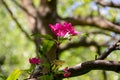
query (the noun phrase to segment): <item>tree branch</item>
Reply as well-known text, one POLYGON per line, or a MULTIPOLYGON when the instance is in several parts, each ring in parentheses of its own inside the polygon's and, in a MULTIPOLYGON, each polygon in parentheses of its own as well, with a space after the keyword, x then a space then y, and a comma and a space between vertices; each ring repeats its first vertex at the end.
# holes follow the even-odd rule
POLYGON ((38 19, 37 19, 38 17, 37 18, 38 14, 37 11, 34 5, 33 2, 32 2, 33 0, 21 0, 21 5, 24 8, 24 10, 26 10, 27 12, 26 12, 27 21, 28 21, 30 29, 32 32, 35 33, 36 30, 36 33, 40 31, 37 30, 37 25, 38 25, 38 19), (30 13, 28 14, 28 13, 30 13), (29 14, 31 14, 29 15, 29 14))
POLYGON ((103 80, 109 80, 107 79, 107 75, 106 71, 103 70, 102 72, 103 76, 103 80))
POLYGON ((70 22, 74 25, 84 25, 82 26, 87 25, 94 27, 97 27, 103 29, 113 31, 120 34, 120 26, 113 23, 109 21, 104 19, 105 18, 99 17, 95 17, 87 16, 89 17, 83 16, 79 17, 72 17, 64 18, 60 18, 61 21, 65 21, 70 22))
MULTIPOLYGON (((92 70, 104 70, 111 71, 120 72, 120 62, 115 61, 117 62, 113 61, 100 60, 96 60, 94 61, 89 61, 82 63, 79 64, 75 66, 69 68, 68 71, 72 73, 71 74, 69 77, 73 77, 82 75, 87 73, 92 70)), ((63 74, 56 74, 56 78, 64 78, 63 74)))
POLYGON ((52 18, 56 18, 57 14, 57 9, 56 11, 57 5, 57 0, 41 0, 39 6, 38 11, 41 16, 46 18, 51 16, 52 18))
MULTIPOLYGON (((60 53, 71 48, 76 48, 81 46, 86 47, 93 45, 94 46, 97 48, 99 48, 101 46, 109 46, 106 44, 110 41, 108 41, 102 44, 100 44, 94 41, 89 41, 91 42, 86 41, 86 38, 88 37, 83 37, 85 36, 81 37, 79 41, 75 42, 72 42, 68 43, 65 45, 61 47, 60 48, 60 53)), ((108 33, 107 33, 103 31, 89 31, 91 32, 86 32, 86 35, 90 36, 88 35, 92 34, 96 35, 99 34, 103 34, 112 38, 113 40, 113 37, 115 41, 115 39, 118 40, 116 39, 118 38, 114 37, 108 33)), ((120 49, 119 46, 115 49, 118 50, 120 49)), ((101 50, 98 50, 98 54, 99 52, 101 50)), ((99 53, 99 55, 100 55, 100 54, 99 53)))
POLYGON ((8 11, 11 16, 11 18, 12 18, 19 28, 25 35, 28 39, 32 41, 32 40, 28 33, 23 29, 21 25, 13 14, 11 10, 10 10, 8 6, 4 0, 1 1, 5 7, 8 11))
MULTIPOLYGON (((21 0, 22 4, 21 6, 17 4, 19 6, 26 11, 28 11, 26 12, 33 16, 36 17, 37 15, 37 13, 34 5, 32 1, 33 0, 21 0)), ((14 0, 14 2, 15 2, 15 1, 14 0)))
POLYGON ((60 53, 71 48, 76 48, 81 46, 85 47, 92 46, 92 45, 97 47, 102 46, 106 46, 106 42, 105 44, 98 44, 98 43, 94 41, 89 41, 91 42, 86 41, 86 37, 82 37, 78 42, 75 42, 69 43, 64 46, 60 47, 60 53))
POLYGON ((116 50, 117 45, 118 47, 117 43, 120 42, 120 40, 117 41, 107 49, 98 57, 98 60, 102 60, 106 58, 112 51, 116 50))
MULTIPOLYGON (((120 42, 120 40, 117 40, 115 43, 106 50, 102 53, 104 54, 101 54, 99 58, 97 60, 93 61, 89 61, 82 63, 79 64, 68 69, 70 70, 67 71, 71 72, 71 75, 68 77, 72 77, 85 74, 92 70, 106 70, 111 71, 120 72, 120 62, 110 61, 102 60, 104 59, 113 51, 117 49, 115 48, 119 45, 116 43, 120 42)), ((56 77, 57 79, 58 77, 62 79, 63 78, 64 78, 63 74, 57 74, 56 77)))
POLYGON ((103 0, 94 0, 96 3, 102 6, 107 7, 105 6, 116 8, 120 8, 120 3, 115 3, 111 1, 110 2, 106 2, 103 0))

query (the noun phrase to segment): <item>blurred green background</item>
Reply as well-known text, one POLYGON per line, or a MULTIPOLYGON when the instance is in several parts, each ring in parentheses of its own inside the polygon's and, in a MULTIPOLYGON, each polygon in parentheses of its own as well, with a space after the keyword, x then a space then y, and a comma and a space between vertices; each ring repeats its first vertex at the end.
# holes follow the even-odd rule
MULTIPOLYGON (((16 24, 11 18, 8 12, 2 4, 1 2, 0 5, 0 56, 1 60, 4 56, 5 58, 4 64, 0 65, 0 76, 7 76, 13 71, 16 69, 28 69, 30 65, 28 61, 29 58, 35 56, 35 47, 33 43, 34 42, 29 41, 17 26, 16 24)), ((100 8, 102 16, 111 21, 117 21, 119 20, 119 16, 120 10, 112 8, 106 7, 102 7, 97 5, 92 1, 94 0, 58 0, 58 6, 57 4, 58 14, 63 17, 79 15, 88 16, 92 15, 95 16, 99 16, 97 9, 98 8, 100 8)), ((97 53, 96 54, 96 49, 94 46, 90 46, 88 47, 80 47, 68 50, 69 51, 65 51, 60 55, 60 59, 63 60, 65 60, 66 63, 64 64, 62 68, 66 67, 67 66, 73 66, 79 63, 84 62, 90 60, 94 60, 97 53)), ((29 30, 27 21, 26 20, 24 12, 11 1, 13 0, 6 0, 7 3, 17 19, 26 31, 31 35, 29 30)), ((69 79, 70 80, 104 80, 103 77, 103 71, 92 71, 84 75, 78 77, 70 78, 69 79)), ((109 44, 112 44, 111 37, 103 34, 97 34, 95 35, 91 35, 88 37, 88 41, 94 40, 95 41, 101 44, 107 41, 109 41, 109 44)), ((105 30, 103 30, 93 27, 87 26, 86 27, 80 26, 76 26, 76 28, 78 31, 85 32, 98 30, 103 31, 105 30)), ((107 72, 107 80, 120 80, 120 75, 114 72, 107 72)), ((107 59, 113 60, 117 61, 120 60, 119 51, 115 51, 111 53, 111 54, 107 59)), ((78 36, 72 38, 72 41, 76 42, 80 36, 78 36)), ((38 1, 40 0, 33 0, 37 8, 38 5, 38 1)), ((109 34, 110 35, 114 33, 115 32, 106 31, 105 32, 109 34)), ((101 52, 103 52, 104 51, 106 47, 101 47, 101 52)), ((68 42, 64 42, 61 46, 66 44, 68 42)), ((2 80, 2 78, 0 78, 0 80, 2 80)), ((69 80, 67 79, 65 79, 63 80, 69 80)), ((119 0, 115 0, 117 1, 119 0)))

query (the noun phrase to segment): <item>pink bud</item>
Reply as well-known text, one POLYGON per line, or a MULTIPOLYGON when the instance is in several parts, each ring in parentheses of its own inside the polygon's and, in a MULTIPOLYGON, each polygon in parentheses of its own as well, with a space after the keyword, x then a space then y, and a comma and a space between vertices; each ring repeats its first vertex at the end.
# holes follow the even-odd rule
POLYGON ((71 74, 71 72, 67 72, 65 73, 64 74, 65 79, 66 78, 70 76, 71 74))
POLYGON ((71 74, 72 73, 67 70, 69 70, 67 66, 64 70, 64 77, 66 77, 66 78, 70 76, 71 74))
POLYGON ((34 58, 30 58, 29 61, 29 63, 34 64, 39 64, 40 63, 40 59, 35 57, 34 58))

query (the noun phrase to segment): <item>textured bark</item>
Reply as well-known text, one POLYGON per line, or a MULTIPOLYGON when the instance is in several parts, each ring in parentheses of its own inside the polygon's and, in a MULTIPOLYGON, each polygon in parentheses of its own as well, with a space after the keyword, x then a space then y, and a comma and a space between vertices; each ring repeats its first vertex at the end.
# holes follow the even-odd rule
MULTIPOLYGON (((92 70, 101 70, 114 71, 119 73, 120 71, 120 62, 109 61, 103 60, 97 60, 93 61, 88 61, 75 65, 77 66, 70 67, 68 71, 72 73, 71 74, 69 77, 74 77, 79 75, 79 76, 87 73, 91 71, 92 70)), ((58 78, 62 78, 60 79, 64 78, 63 74, 56 74, 56 79, 58 78)))

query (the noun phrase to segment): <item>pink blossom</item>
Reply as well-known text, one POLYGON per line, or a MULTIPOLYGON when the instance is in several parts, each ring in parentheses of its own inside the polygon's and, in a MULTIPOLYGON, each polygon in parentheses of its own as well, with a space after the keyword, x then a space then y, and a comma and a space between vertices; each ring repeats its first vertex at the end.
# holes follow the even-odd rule
POLYGON ((40 59, 35 57, 34 58, 30 58, 29 61, 29 63, 34 64, 39 64, 40 63, 40 59))
POLYGON ((65 79, 66 78, 70 76, 71 74, 71 72, 67 72, 65 73, 64 74, 65 79))
POLYGON ((64 77, 66 77, 66 78, 70 76, 71 74, 72 73, 68 71, 68 67, 67 66, 64 70, 64 77))
POLYGON ((55 25, 49 24, 49 26, 54 34, 59 37, 64 37, 69 34, 70 35, 77 35, 79 33, 76 31, 75 30, 71 23, 69 23, 65 22, 64 24, 56 23, 55 25))
POLYGON ((64 70, 64 72, 68 72, 68 68, 67 66, 64 70))

